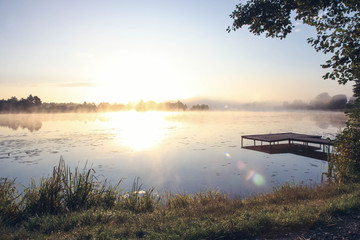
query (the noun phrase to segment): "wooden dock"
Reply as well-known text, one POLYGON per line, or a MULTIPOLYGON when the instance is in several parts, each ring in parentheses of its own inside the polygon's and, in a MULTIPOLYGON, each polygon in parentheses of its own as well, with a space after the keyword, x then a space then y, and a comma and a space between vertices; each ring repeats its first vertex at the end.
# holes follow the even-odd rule
POLYGON ((309 144, 319 144, 321 150, 322 148, 323 152, 330 152, 330 146, 333 145, 331 141, 327 139, 323 139, 322 137, 323 136, 292 133, 288 133, 281 133, 271 134, 249 135, 245 135, 241 137, 241 147, 244 147, 244 139, 252 140, 253 142, 253 146, 256 146, 257 141, 260 141, 261 145, 265 142, 269 144, 270 146, 276 144, 280 144, 280 142, 284 142, 284 141, 288 142, 289 145, 294 144, 302 143, 305 146, 309 146, 309 144))

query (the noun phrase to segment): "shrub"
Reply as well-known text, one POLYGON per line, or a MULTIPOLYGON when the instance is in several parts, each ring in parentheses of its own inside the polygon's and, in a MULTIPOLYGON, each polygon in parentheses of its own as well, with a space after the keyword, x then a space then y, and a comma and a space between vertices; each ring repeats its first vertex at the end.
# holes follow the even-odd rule
POLYGON ((331 157, 329 166, 332 168, 330 172, 337 183, 338 182, 360 182, 360 99, 357 99, 352 110, 346 114, 349 116, 346 128, 342 132, 338 133, 334 142, 334 150, 331 157))

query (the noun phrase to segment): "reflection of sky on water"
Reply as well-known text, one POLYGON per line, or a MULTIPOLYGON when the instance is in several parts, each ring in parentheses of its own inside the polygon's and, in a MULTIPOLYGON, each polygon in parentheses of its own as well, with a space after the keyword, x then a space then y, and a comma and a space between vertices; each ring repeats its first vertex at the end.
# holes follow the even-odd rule
MULTIPOLYGON (((83 167, 86 161, 96 169, 97 173, 115 182, 124 176, 126 179, 121 187, 130 188, 135 177, 141 177, 145 188, 154 186, 160 191, 167 189, 174 192, 198 192, 204 188, 219 189, 224 192, 240 195, 245 195, 267 191, 285 182, 295 182, 320 183, 321 173, 327 170, 326 162, 289 154, 279 154, 271 155, 240 148, 240 136, 246 134, 285 132, 295 132, 327 136, 337 132, 344 117, 339 113, 326 113, 320 118, 318 114, 296 113, 228 112, 188 113, 125 113, 111 114, 80 114, 30 115, 27 121, 32 118, 41 123, 41 128, 35 131, 23 127, 19 128, 0 127, 0 176, 16 177, 17 181, 27 185, 31 178, 37 179, 50 174, 53 167, 57 165, 61 155, 68 165, 83 167), (315 119, 332 119, 323 121, 329 124, 320 124, 315 119)), ((25 115, 13 115, 19 119, 25 115)), ((8 123, 11 116, 6 116, 8 123)), ((0 115, 0 126, 5 126, 1 122, 0 115)))

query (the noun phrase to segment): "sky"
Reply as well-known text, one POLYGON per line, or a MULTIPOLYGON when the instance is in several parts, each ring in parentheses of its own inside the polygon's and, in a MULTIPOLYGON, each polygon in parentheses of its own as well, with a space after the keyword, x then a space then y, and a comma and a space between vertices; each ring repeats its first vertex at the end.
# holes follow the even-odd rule
POLYGON ((343 86, 334 81, 321 79, 326 71, 319 66, 331 56, 316 52, 305 40, 315 35, 315 30, 298 22, 293 32, 284 40, 255 36, 245 28, 229 33, 225 30, 233 22, 229 16, 239 1, 231 0, 199 0, 195 1, 151 0, 104 0, 100 1, 88 0, 31 0, 0 0, 0 99, 7 99, 13 96, 26 98, 30 94, 38 96, 45 102, 111 102, 126 103, 132 101, 152 101, 182 100, 192 98, 204 98, 224 101, 241 102, 279 102, 299 99, 307 101, 316 97, 319 93, 327 92, 331 95, 341 94, 352 95, 352 84, 343 86))

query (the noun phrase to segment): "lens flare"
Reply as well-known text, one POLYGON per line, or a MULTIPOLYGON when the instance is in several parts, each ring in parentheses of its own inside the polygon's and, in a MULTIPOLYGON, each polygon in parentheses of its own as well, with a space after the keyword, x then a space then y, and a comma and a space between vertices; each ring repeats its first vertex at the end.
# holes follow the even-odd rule
POLYGON ((246 178, 247 181, 252 180, 255 174, 255 172, 256 171, 252 170, 248 172, 246 178))
POLYGON ((237 164, 238 169, 240 170, 244 170, 246 168, 246 164, 244 162, 240 161, 238 161, 237 164))
POLYGON ((255 185, 259 187, 265 185, 266 181, 263 175, 262 175, 258 173, 253 170, 252 170, 247 173, 246 180, 249 181, 251 180, 255 185))
POLYGON ((231 158, 231 155, 230 154, 226 152, 225 155, 226 157, 231 158))
POLYGON ((264 176, 263 176, 260 174, 256 173, 253 179, 253 183, 257 186, 261 186, 265 185, 266 180, 265 180, 264 176))

